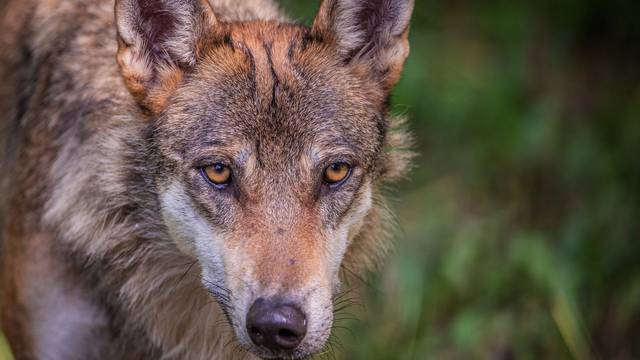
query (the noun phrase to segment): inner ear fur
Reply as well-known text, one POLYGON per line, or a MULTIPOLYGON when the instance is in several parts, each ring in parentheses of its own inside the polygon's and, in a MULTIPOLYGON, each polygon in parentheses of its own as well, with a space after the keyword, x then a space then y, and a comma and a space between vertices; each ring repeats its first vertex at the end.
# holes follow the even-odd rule
POLYGON ((142 109, 149 113, 158 113, 165 108, 167 100, 181 82, 185 71, 193 67, 199 57, 203 41, 214 29, 218 23, 215 15, 207 0, 116 0, 115 11, 118 40, 117 61, 127 87, 142 109))
POLYGON ((370 75, 380 82, 381 86, 388 91, 397 83, 404 63, 409 53, 408 33, 410 20, 414 4, 414 0, 323 0, 318 14, 315 19, 312 28, 314 36, 330 41, 336 49, 337 53, 345 63, 359 64, 369 68, 370 75))

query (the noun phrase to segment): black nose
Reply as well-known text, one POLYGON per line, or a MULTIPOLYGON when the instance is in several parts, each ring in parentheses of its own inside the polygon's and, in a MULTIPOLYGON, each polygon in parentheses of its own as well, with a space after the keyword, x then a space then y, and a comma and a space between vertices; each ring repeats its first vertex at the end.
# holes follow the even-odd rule
POLYGON ((247 315, 246 327, 250 337, 257 346, 261 346, 275 352, 291 350, 297 347, 301 342, 306 334, 307 329, 305 316, 298 308, 278 300, 267 300, 259 297, 251 307, 247 315))

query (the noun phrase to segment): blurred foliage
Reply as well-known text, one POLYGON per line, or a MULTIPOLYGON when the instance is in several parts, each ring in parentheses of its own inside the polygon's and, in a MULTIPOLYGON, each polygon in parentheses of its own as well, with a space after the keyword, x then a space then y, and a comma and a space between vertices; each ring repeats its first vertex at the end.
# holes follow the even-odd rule
POLYGON ((10 350, 9 346, 1 332, 0 334, 0 360, 13 360, 13 357, 10 351, 10 350))
MULTIPOLYGON (((640 1, 559 0, 554 2, 417 0, 411 34, 412 52, 394 97, 395 111, 408 116, 417 138, 419 156, 416 170, 396 195, 400 229, 396 249, 383 272, 360 286, 364 294, 363 307, 355 305, 337 315, 337 336, 333 337, 334 357, 354 359, 482 359, 593 358, 620 359, 640 358, 640 158, 640 1)), ((286 0, 282 1, 291 16, 309 24, 317 8, 317 2, 286 0)), ((0 340, 0 354, 6 345, 0 340)))
MULTIPOLYGON (((337 356, 352 359, 439 359, 490 358, 494 359, 589 358, 626 359, 640 357, 640 162, 640 1, 557 1, 553 2, 417 0, 411 31, 412 52, 394 97, 395 111, 407 115, 417 137, 419 156, 416 170, 395 196, 400 228, 397 245, 383 273, 363 285, 365 311, 356 306, 350 310, 365 320, 339 320, 339 324, 354 331, 341 330, 334 341, 337 356)), ((290 14, 309 25, 316 10, 317 2, 283 1, 290 14)))

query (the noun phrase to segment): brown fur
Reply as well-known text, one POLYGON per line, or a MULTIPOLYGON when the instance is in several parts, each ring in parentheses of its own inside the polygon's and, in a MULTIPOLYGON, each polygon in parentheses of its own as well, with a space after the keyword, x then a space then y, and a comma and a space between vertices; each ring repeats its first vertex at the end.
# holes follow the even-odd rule
POLYGON ((410 162, 409 139, 400 120, 388 116, 388 97, 408 53, 407 34, 411 0, 324 0, 312 28, 285 23, 276 5, 268 0, 211 0, 118 0, 114 22, 113 2, 96 0, 14 0, 2 6, 0 73, 5 80, 0 86, 0 160, 2 167, 0 213, 2 248, 2 326, 18 359, 165 358, 211 359, 243 357, 246 349, 262 357, 305 357, 322 349, 332 325, 331 298, 339 292, 338 270, 360 274, 376 268, 388 247, 390 217, 380 188, 404 175, 410 162), (289 354, 272 354, 249 344, 242 325, 248 304, 258 296, 288 296, 307 311, 311 330, 301 348, 289 354), (198 167, 221 161, 231 164, 234 182, 224 191, 212 189, 197 172, 198 167), (320 183, 323 168, 339 160, 354 165, 351 177, 337 190, 320 183))

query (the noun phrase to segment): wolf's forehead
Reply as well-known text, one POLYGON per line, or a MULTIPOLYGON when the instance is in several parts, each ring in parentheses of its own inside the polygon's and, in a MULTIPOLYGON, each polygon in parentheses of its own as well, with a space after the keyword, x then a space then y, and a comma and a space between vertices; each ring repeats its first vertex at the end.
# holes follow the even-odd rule
POLYGON ((181 92, 177 106, 172 109, 174 127, 190 127, 185 133, 191 141, 226 143, 235 148, 250 146, 276 158, 282 158, 282 154, 327 153, 332 148, 346 149, 362 155, 373 153, 380 146, 384 129, 379 114, 361 89, 367 87, 347 71, 322 44, 307 39, 306 28, 290 25, 282 26, 266 23, 237 25, 229 34, 228 41, 211 49, 208 57, 181 92))

